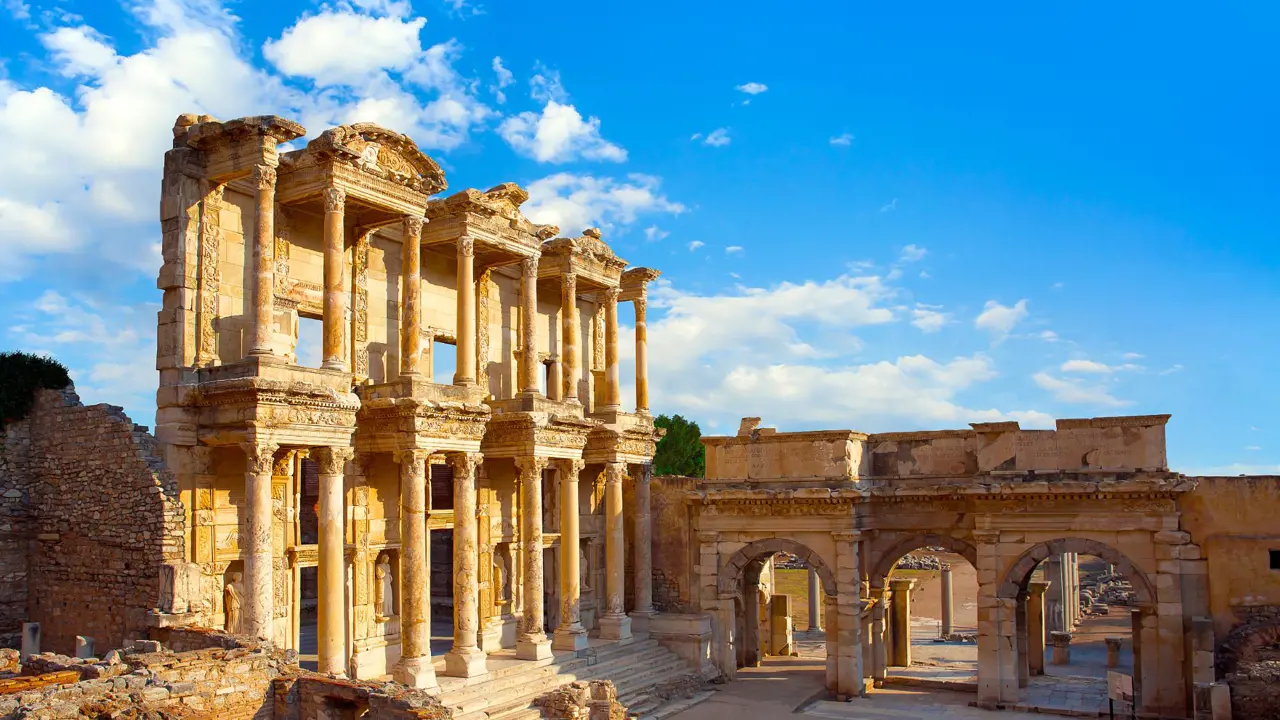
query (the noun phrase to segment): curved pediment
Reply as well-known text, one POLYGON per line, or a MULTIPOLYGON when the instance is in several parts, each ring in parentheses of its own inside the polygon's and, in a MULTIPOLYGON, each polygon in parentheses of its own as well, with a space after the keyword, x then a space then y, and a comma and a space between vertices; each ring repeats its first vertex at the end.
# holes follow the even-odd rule
POLYGON ((328 129, 307 145, 305 153, 324 153, 352 164, 364 171, 399 183, 430 196, 444 190, 448 187, 443 171, 436 162, 420 150, 414 141, 407 136, 387 129, 373 123, 356 123, 328 129))

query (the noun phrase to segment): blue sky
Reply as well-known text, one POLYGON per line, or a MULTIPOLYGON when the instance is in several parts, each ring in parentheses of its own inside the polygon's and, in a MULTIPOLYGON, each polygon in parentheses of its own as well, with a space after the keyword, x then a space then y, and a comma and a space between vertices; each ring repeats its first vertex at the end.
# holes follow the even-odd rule
POLYGON ((655 410, 697 418, 707 432, 732 432, 740 415, 759 415, 783 429, 846 427, 868 431, 956 427, 978 420, 1017 419, 1026 427, 1047 427, 1051 418, 1170 412, 1169 461, 1185 472, 1280 472, 1280 424, 1274 418, 1280 301, 1280 168, 1276 33, 1280 12, 1264 4, 1088 3, 1049 9, 1018 3, 818 4, 796 11, 765 3, 515 3, 448 0, 247 3, 188 0, 77 3, 4 0, 0 25, 0 133, 0 347, 52 352, 70 365, 84 400, 124 405, 140 424, 153 421, 158 181, 170 126, 179 112, 206 112, 221 118, 276 112, 302 121, 313 135, 333 124, 370 119, 411 135, 446 168, 452 190, 515 180, 532 191, 525 211, 570 233, 598 224, 623 258, 664 271, 651 303, 651 370, 655 410))

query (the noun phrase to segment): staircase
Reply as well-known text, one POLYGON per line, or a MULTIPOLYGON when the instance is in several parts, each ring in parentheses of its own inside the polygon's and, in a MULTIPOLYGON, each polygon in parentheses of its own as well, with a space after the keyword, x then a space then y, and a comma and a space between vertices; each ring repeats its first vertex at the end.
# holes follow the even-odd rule
MULTIPOLYGON (((593 647, 577 653, 557 653, 551 658, 539 661, 517 661, 510 650, 491 653, 488 660, 490 672, 473 685, 460 678, 439 677, 442 703, 453 710, 455 720, 538 720, 542 715, 531 704, 535 698, 553 689, 578 680, 611 679, 617 688, 620 702, 628 709, 628 716, 646 720, 664 717, 662 710, 667 700, 653 696, 652 692, 657 686, 691 676, 695 672, 685 660, 640 632, 631 640, 609 643, 592 640, 593 647)), ((684 698, 672 698, 674 703, 684 698)))

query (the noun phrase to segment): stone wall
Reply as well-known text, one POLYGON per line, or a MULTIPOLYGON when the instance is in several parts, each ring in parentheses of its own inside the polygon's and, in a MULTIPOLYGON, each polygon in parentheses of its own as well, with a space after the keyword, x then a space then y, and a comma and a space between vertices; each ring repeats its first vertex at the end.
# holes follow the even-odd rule
POLYGON ((77 634, 93 637, 99 647, 118 647, 146 635, 149 613, 160 606, 162 568, 182 559, 183 512, 173 477, 164 469, 154 438, 116 407, 106 405, 84 406, 71 388, 64 391, 39 390, 30 416, 5 428, 4 462, 0 467, 0 484, 5 525, 0 526, 0 617, 5 622, 0 631, 16 629, 23 619, 42 623, 43 649, 72 654, 77 634))
POLYGON ((685 492, 696 489, 699 479, 677 476, 657 476, 652 479, 651 492, 652 553, 653 597, 655 608, 662 612, 697 612, 693 590, 693 549, 695 545, 690 517, 690 507, 685 500, 685 492))

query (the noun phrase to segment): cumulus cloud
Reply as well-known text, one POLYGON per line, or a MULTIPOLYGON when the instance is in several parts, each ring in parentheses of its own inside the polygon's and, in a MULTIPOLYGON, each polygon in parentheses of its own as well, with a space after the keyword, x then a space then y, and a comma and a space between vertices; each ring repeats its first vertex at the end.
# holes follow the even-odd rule
POLYGON ((518 153, 542 163, 563 163, 578 160, 591 160, 622 162, 628 158, 624 148, 604 139, 601 133, 601 120, 596 117, 584 117, 570 101, 557 73, 540 66, 538 72, 530 79, 531 95, 536 101, 546 103, 540 112, 528 111, 509 117, 500 124, 498 131, 501 137, 518 153))
POLYGON ((267 41, 263 47, 263 56, 284 74, 310 79, 320 86, 358 85, 388 70, 407 70, 423 52, 419 36, 427 20, 422 17, 374 16, 348 9, 329 8, 317 14, 305 17, 284 32, 279 39, 267 41))
POLYGON ((851 133, 844 133, 840 135, 831 137, 829 140, 829 144, 836 146, 847 147, 851 145, 855 138, 851 133))
POLYGON ((1118 399, 1111 395, 1106 387, 1100 384, 1092 384, 1081 379, 1056 377, 1046 372, 1037 372, 1031 378, 1041 388, 1051 393, 1055 400, 1064 403, 1102 406, 1109 407, 1119 407, 1131 404, 1130 402, 1118 399))
POLYGON ((704 242, 695 240, 690 242, 688 246, 689 251, 692 252, 706 245, 704 242))
POLYGON ((926 333, 932 333, 940 331, 949 321, 948 315, 942 312, 935 306, 919 304, 912 310, 912 319, 911 324, 926 333))
POLYGON ((749 82, 735 87, 739 91, 751 95, 757 95, 765 92, 769 89, 766 84, 755 82, 749 82))
POLYGON ((1021 299, 1011 307, 1003 305, 995 300, 990 300, 985 303, 984 309, 977 317, 974 324, 977 329, 988 332, 994 337, 1001 339, 1008 335, 1016 325, 1028 316, 1027 300, 1021 299))
POLYGON ((741 246, 728 246, 724 249, 726 254, 741 254, 745 252, 745 248, 741 246))
MULTIPOLYGON (((732 138, 729 136, 727 128, 719 128, 709 133, 703 140, 703 144, 714 147, 722 147, 731 144, 732 138)), ((694 134, 693 139, 698 139, 702 135, 694 134)))
POLYGON ((640 215, 661 214, 677 215, 687 210, 683 204, 671 200, 659 190, 660 180, 653 176, 632 173, 622 180, 569 173, 565 172, 552 175, 530 183, 527 188, 531 199, 521 208, 533 222, 558 225, 567 231, 593 226, 631 225, 640 215))
POLYGON ((905 263, 916 262, 924 258, 927 254, 927 249, 918 246, 914 244, 910 244, 902 248, 899 260, 905 263))

